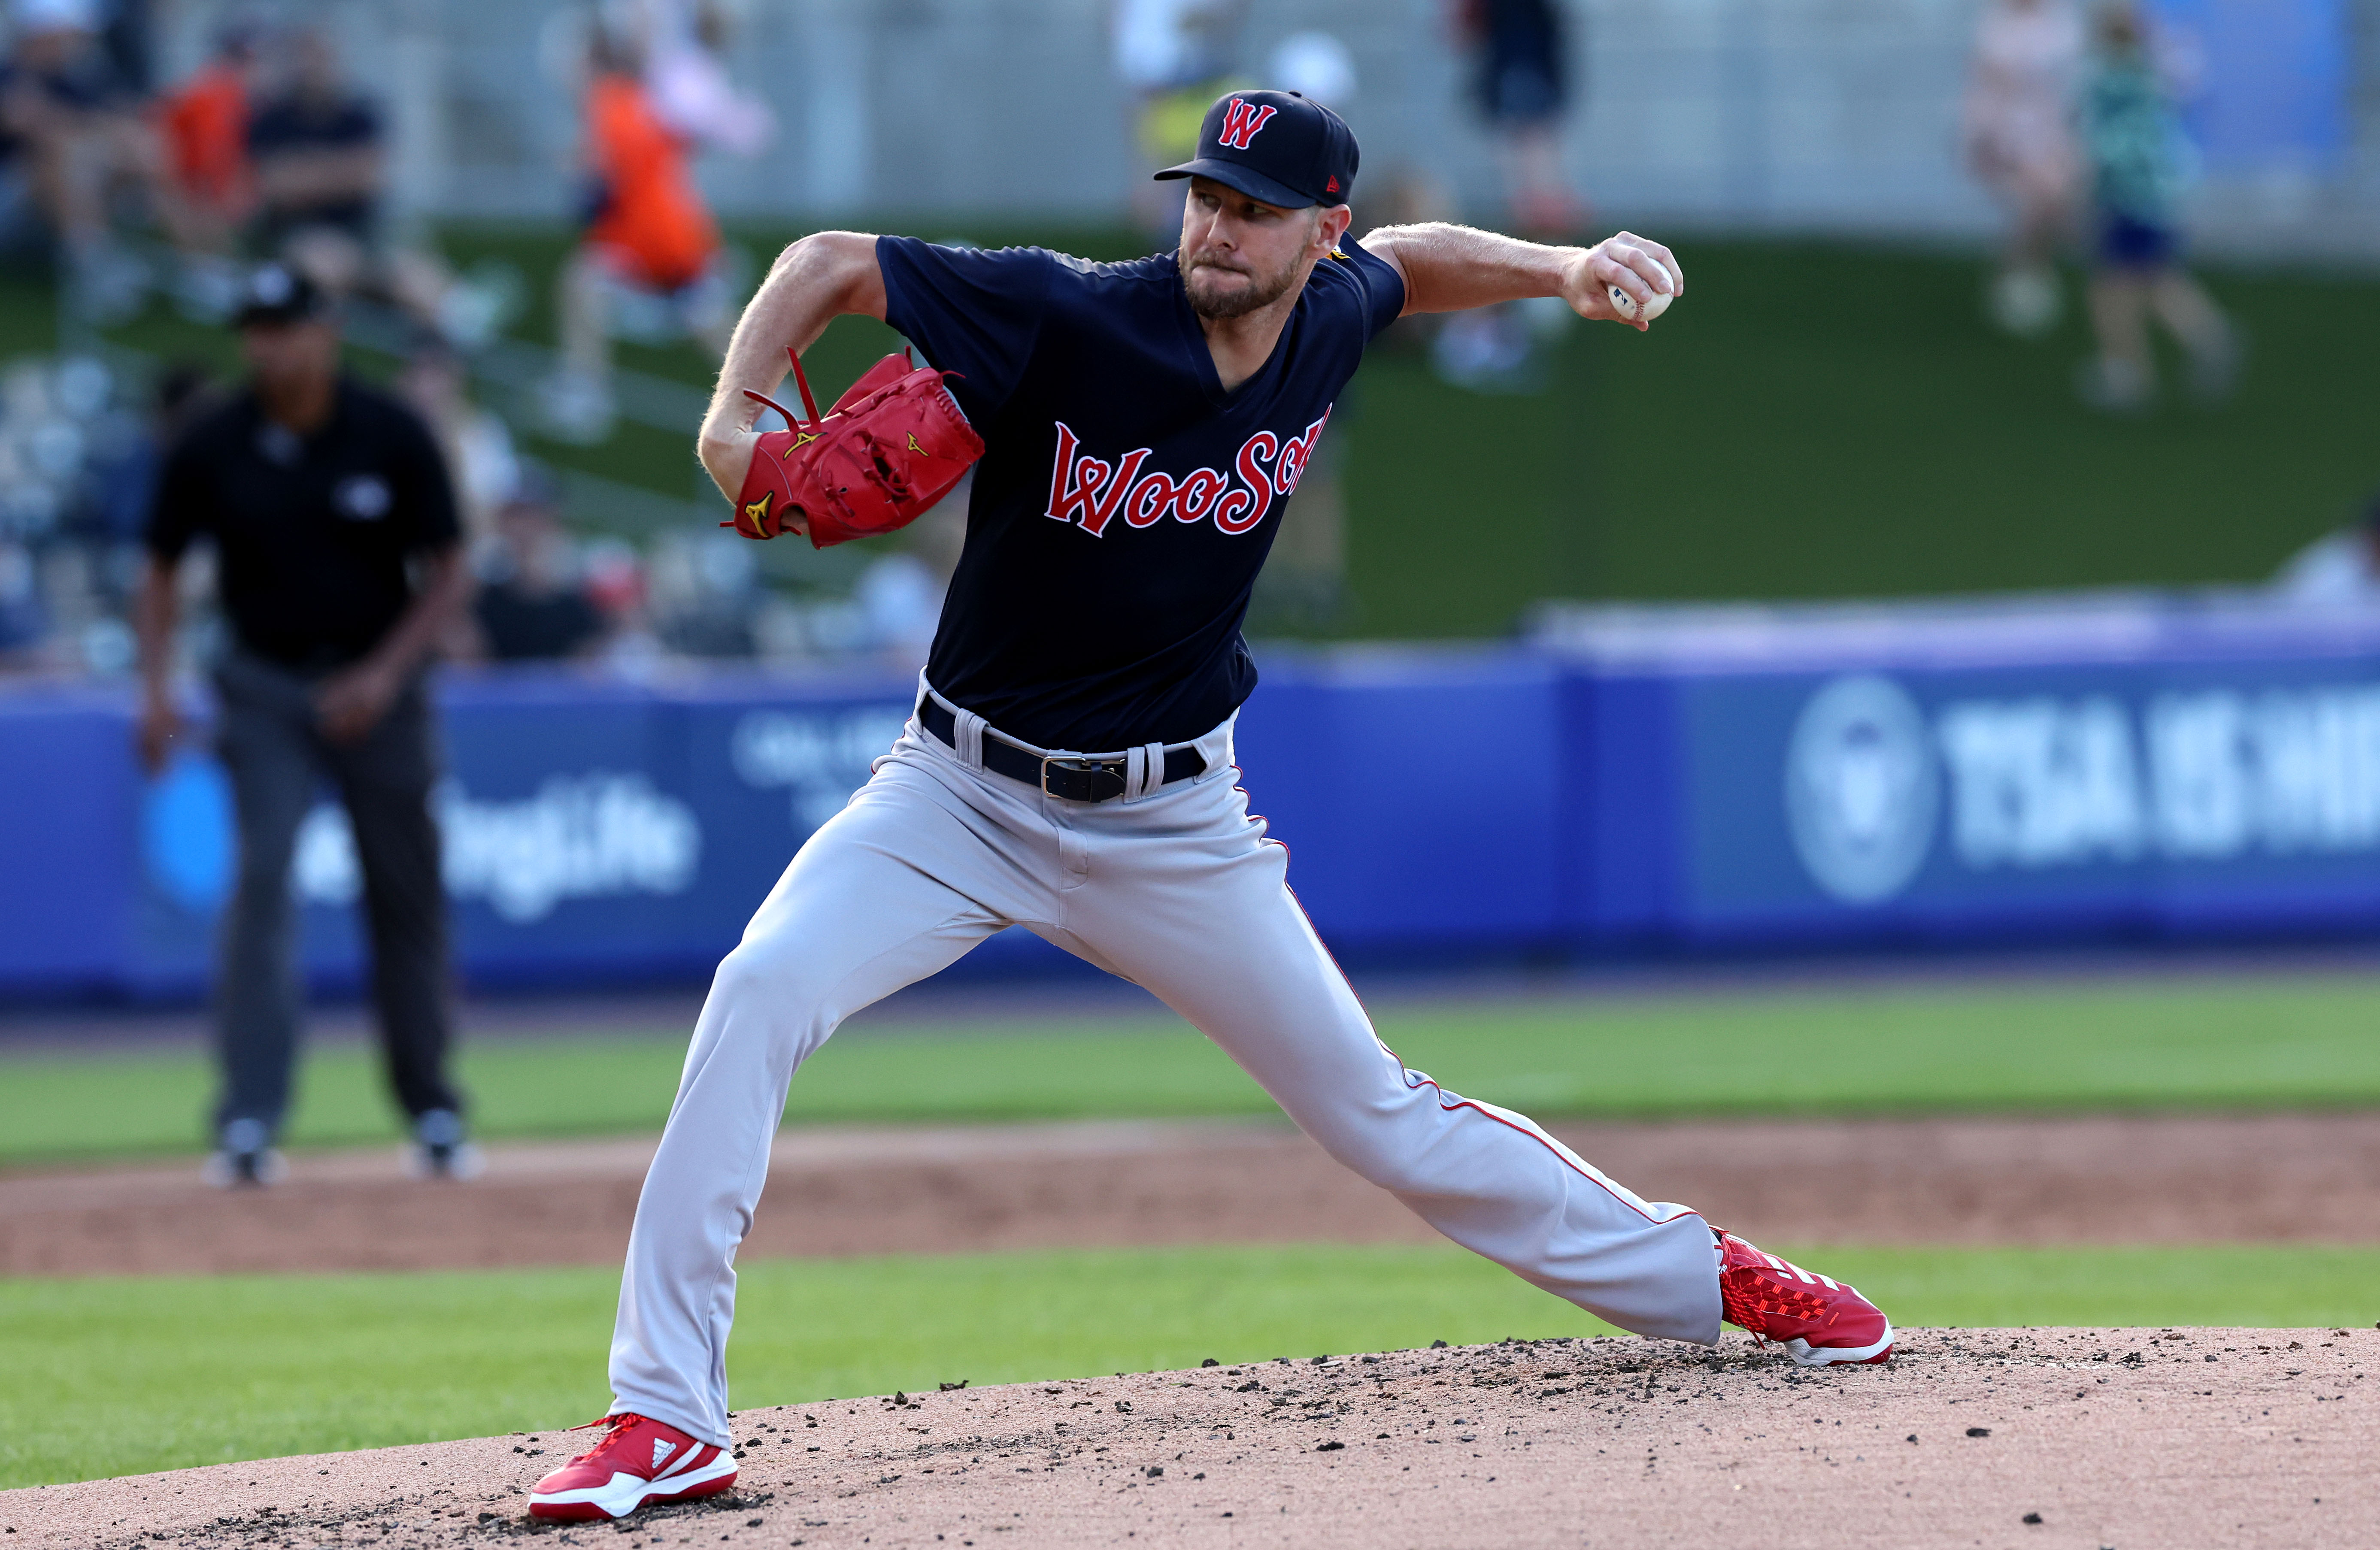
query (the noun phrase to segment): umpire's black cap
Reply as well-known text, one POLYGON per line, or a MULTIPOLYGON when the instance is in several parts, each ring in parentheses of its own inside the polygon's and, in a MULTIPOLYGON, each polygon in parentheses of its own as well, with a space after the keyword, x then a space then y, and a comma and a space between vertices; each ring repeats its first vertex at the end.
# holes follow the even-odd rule
POLYGON ((1293 91, 1253 91, 1225 94, 1209 108, 1202 125, 1196 159, 1156 173, 1157 179, 1206 176, 1269 204, 1290 208, 1346 204, 1358 166, 1359 153, 1354 132, 1335 112, 1293 91))
POLYGON ((275 262, 260 265, 245 279, 234 320, 237 327, 285 325, 327 315, 333 309, 324 292, 299 270, 275 262))

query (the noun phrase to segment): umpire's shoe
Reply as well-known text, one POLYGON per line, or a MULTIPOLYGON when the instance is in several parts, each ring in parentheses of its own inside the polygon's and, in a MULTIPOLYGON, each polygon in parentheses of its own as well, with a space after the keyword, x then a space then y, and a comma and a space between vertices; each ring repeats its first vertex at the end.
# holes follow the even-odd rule
POLYGON ((270 1145, 270 1132, 263 1121, 252 1119, 238 1119, 225 1124, 219 1136, 217 1148, 201 1169, 203 1181, 219 1188, 256 1187, 278 1182, 286 1174, 286 1164, 281 1154, 270 1145))
POLYGON ((480 1148, 468 1140, 462 1119, 451 1109, 433 1109, 423 1114, 415 1120, 414 1138, 407 1156, 408 1171, 416 1178, 464 1181, 477 1178, 484 1169, 484 1159, 480 1148))
POLYGON ((1715 1229, 1719 1258, 1719 1278, 1723 1319, 1749 1332, 1756 1341, 1777 1341, 1801 1364, 1879 1363, 1889 1359, 1895 1340, 1894 1330, 1883 1313, 1850 1286, 1798 1267, 1723 1229, 1715 1229))
POLYGON ((738 1470, 733 1456, 663 1423, 631 1412, 603 1417, 604 1435, 596 1447, 540 1480, 531 1492, 529 1512, 536 1519, 571 1520, 617 1519, 653 1502, 693 1498, 724 1492, 735 1483, 738 1470))

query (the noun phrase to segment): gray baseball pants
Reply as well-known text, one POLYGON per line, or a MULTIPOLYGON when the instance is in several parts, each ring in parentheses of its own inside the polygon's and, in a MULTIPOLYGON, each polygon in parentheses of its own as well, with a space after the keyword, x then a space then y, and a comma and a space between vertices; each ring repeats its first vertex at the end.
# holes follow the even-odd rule
POLYGON ((1449 1093, 1385 1047, 1286 884, 1287 854, 1233 785, 1229 721, 1200 741, 1208 773, 1148 793, 1095 805, 1067 802, 980 767, 981 720, 961 711, 957 752, 912 723, 847 807, 809 838, 720 966, 696 1030, 666 1131, 644 1184, 632 1230, 610 1361, 614 1411, 638 1412, 722 1447, 730 1444, 724 1358, 734 1313, 735 1252, 750 1229, 793 1072, 850 1013, 941 969, 1012 922, 1150 991, 1220 1046, 1332 1156, 1398 1198, 1446 1236, 1617 1326, 1645 1335, 1714 1344, 1721 1317, 1712 1231, 1682 1205, 1645 1202, 1599 1173, 1521 1115, 1449 1093))

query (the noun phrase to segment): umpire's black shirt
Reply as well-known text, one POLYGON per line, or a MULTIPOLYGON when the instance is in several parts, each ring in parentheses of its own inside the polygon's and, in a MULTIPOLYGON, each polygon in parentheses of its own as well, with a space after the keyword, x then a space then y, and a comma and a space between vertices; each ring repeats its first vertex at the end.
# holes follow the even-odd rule
POLYGON ((328 421, 304 438, 266 418, 255 394, 247 391, 194 424, 168 454, 146 528, 148 549, 162 562, 174 563, 201 533, 216 540, 220 600, 238 641, 249 652, 299 672, 327 672, 365 656, 397 622, 414 595, 407 559, 456 542, 460 531, 449 477, 432 434, 410 409, 376 390, 343 378, 328 421))

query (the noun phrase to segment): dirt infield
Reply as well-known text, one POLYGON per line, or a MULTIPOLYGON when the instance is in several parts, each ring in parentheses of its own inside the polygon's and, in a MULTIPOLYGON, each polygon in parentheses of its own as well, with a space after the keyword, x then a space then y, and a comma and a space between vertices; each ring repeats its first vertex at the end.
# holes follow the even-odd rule
POLYGON ((524 1488, 587 1437, 553 1433, 292 1459, 0 1493, 0 1520, 14 1546, 425 1547, 546 1540, 565 1544, 930 1547, 1115 1545, 1390 1547, 1742 1544, 1836 1550, 1996 1547, 2364 1546, 2380 1514, 2380 1402, 2367 1375, 2380 1334, 2323 1330, 1912 1330, 1888 1367, 1804 1373, 1732 1334, 1718 1350, 1630 1339, 1558 1340, 876 1398, 742 1412, 734 1419, 744 1471, 733 1495, 600 1527, 546 1528, 524 1520, 524 1488))
MULTIPOLYGON (((1557 1125, 1563 1140, 1626 1183, 1774 1241, 1987 1243, 2380 1241, 2380 1114, 1557 1125)), ((1285 1125, 1239 1122, 1099 1122, 971 1130, 790 1130, 780 1139, 747 1255, 776 1255, 1218 1242, 1431 1241, 1421 1223, 1285 1125)), ((652 1143, 648 1140, 496 1147, 487 1177, 466 1187, 409 1181, 391 1150, 298 1157, 289 1183, 229 1195, 200 1184, 194 1163, 86 1172, 0 1174, 0 1276, 408 1268, 618 1263, 652 1143)))

